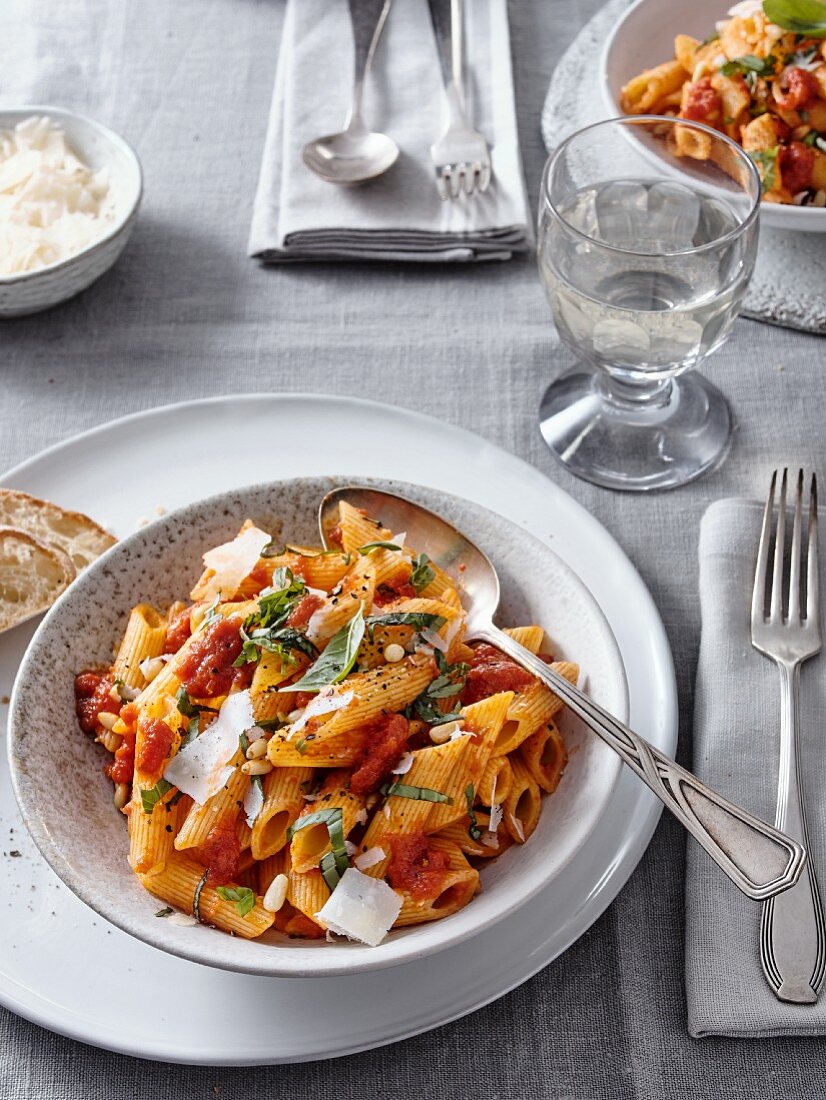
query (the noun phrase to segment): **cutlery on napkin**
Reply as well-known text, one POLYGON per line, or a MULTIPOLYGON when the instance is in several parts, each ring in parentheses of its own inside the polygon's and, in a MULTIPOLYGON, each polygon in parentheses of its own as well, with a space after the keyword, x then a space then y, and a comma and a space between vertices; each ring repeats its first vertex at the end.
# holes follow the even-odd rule
POLYGON ((249 254, 266 261, 341 259, 405 260, 430 262, 505 259, 532 248, 532 229, 522 173, 515 114, 506 0, 477 0, 466 8, 467 90, 475 122, 490 140, 493 182, 486 192, 455 203, 442 203, 434 186, 430 146, 443 127, 443 92, 438 55, 426 4, 416 0, 394 0, 365 88, 365 112, 373 127, 394 137, 402 151, 398 163, 380 179, 354 187, 334 188, 313 176, 302 162, 302 148, 317 135, 338 129, 350 95, 353 72, 352 30, 346 0, 288 0, 276 73, 275 86, 249 241, 249 254))
MULTIPOLYGON (((693 772, 766 821, 774 820, 779 760, 779 690, 775 671, 750 643, 750 613, 754 570, 763 517, 763 503, 732 498, 712 504, 702 520, 699 545, 702 634, 696 681, 693 772)), ((826 998, 815 1004, 788 1004, 776 999, 762 972, 759 950, 760 912, 708 866, 708 862, 691 846, 687 849, 685 964, 689 1032, 694 1036, 719 1035, 749 1037, 826 1034, 826 998)), ((808 813, 810 858, 819 869, 826 863, 826 677, 814 661, 801 670, 801 722, 800 761, 808 813)), ((826 578, 821 560, 821 589, 826 578)))

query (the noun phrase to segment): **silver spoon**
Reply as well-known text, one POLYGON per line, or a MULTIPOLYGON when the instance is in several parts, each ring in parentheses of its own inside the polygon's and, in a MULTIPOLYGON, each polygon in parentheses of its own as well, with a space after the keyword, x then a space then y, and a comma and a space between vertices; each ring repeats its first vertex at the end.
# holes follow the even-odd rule
POLYGON ((802 845, 723 798, 615 718, 492 623, 500 600, 499 580, 493 565, 483 552, 445 520, 421 506, 396 495, 362 486, 345 486, 326 494, 319 508, 319 525, 324 546, 329 548, 328 533, 338 520, 338 505, 343 500, 365 511, 391 530, 406 531, 409 544, 427 553, 430 559, 454 577, 460 563, 463 603, 467 611, 467 640, 486 641, 505 653, 552 689, 589 728, 608 744, 682 823, 735 884, 751 899, 764 900, 796 884, 807 857, 802 845))
POLYGON ((399 147, 388 135, 368 130, 361 116, 362 99, 364 82, 390 7, 392 0, 348 0, 354 36, 355 52, 355 69, 352 99, 343 131, 316 139, 304 146, 303 157, 304 164, 326 181, 343 184, 356 183, 372 179, 386 172, 395 162, 399 154, 399 147))

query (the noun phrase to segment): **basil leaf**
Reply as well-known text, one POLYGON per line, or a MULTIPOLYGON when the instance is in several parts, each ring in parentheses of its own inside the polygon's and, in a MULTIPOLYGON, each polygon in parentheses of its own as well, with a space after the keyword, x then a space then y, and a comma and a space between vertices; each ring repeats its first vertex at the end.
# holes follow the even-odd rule
POLYGON ((278 690, 288 692, 306 691, 316 692, 327 686, 337 683, 344 679, 353 667, 365 630, 365 623, 362 603, 357 612, 350 621, 333 636, 317 661, 311 666, 300 680, 288 685, 282 685, 278 690))
POLYGON ((168 906, 163 908, 155 913, 155 917, 159 918, 163 918, 167 917, 172 914, 174 910, 168 906))
POLYGON ((426 554, 422 553, 414 560, 413 566, 413 570, 410 577, 410 583, 415 589, 418 594, 434 580, 436 575, 434 570, 430 566, 430 559, 426 554))
POLYGON ((372 550, 380 548, 395 551, 400 551, 404 548, 390 542, 380 541, 376 541, 357 548, 360 555, 368 555, 372 550))
POLYGON ((222 886, 218 886, 215 891, 223 900, 233 902, 239 915, 242 917, 246 916, 255 906, 256 895, 251 888, 244 886, 234 887, 222 886))
POLYGON ((161 778, 152 789, 141 789, 141 799, 143 811, 147 814, 152 814, 155 806, 167 792, 173 789, 173 785, 163 778, 161 778))
POLYGON ((798 34, 819 38, 826 37, 826 4, 818 0, 764 0, 763 11, 769 21, 798 34))
POLYGON ((300 817, 287 829, 287 840, 290 841, 295 833, 307 827, 317 824, 326 824, 329 832, 330 823, 341 822, 342 818, 342 811, 340 807, 316 811, 305 816, 300 817))
POLYGON ((198 717, 199 711, 192 703, 186 688, 181 686, 176 694, 177 706, 178 711, 187 718, 198 717))
POLYGON ((773 76, 775 71, 774 60, 770 57, 763 59, 753 55, 745 55, 722 64, 719 71, 724 76, 729 76, 740 74, 754 73, 758 76, 766 77, 773 76))
POLYGON ((429 788, 419 787, 395 782, 381 786, 381 793, 386 797, 396 796, 414 800, 419 800, 436 803, 453 804, 453 798, 441 792, 429 788))
POLYGON ((465 789, 468 816, 470 821, 468 833, 472 840, 477 840, 482 836, 482 831, 478 824, 477 818, 473 806, 475 795, 474 785, 470 782, 465 789))
POLYGON ((241 667, 248 663, 258 661, 261 657, 263 650, 280 655, 284 663, 289 665, 297 663, 291 652, 296 649, 312 659, 317 653, 317 649, 303 632, 291 627, 261 629, 255 630, 249 635, 242 626, 241 633, 243 644, 241 652, 233 663, 233 667, 241 667))
POLYGON ((193 916, 201 923, 200 904, 201 894, 209 873, 208 868, 196 885, 193 898, 193 916))
POLYGON ((446 621, 442 616, 421 612, 387 612, 389 613, 369 616, 364 620, 369 636, 372 641, 375 628, 379 626, 393 626, 402 625, 411 626, 417 631, 429 629, 438 630, 446 621))
POLYGON ((198 633, 202 631, 216 619, 220 617, 218 610, 220 602, 220 592, 215 598, 212 603, 206 610, 198 629, 198 633))
POLYGON ((262 549, 260 553, 260 557, 266 559, 282 556, 286 551, 286 547, 282 544, 278 544, 275 539, 271 539, 262 549))
POLYGON ((259 597, 258 608, 245 620, 244 627, 249 630, 256 626, 263 628, 278 627, 283 625, 298 601, 305 593, 306 587, 302 579, 296 577, 288 567, 279 567, 274 571, 270 591, 259 597))
POLYGON ((819 133, 815 130, 811 130, 802 139, 804 144, 811 147, 815 147, 822 152, 826 152, 826 135, 819 133))
POLYGON ((186 734, 182 741, 182 747, 195 739, 199 734, 199 717, 195 715, 188 724, 186 734))
POLYGON ((319 864, 319 868, 326 883, 331 891, 335 890, 343 873, 339 871, 338 865, 334 853, 331 851, 323 856, 319 864))
POLYGON ((770 191, 776 184, 777 162, 779 147, 775 146, 770 149, 761 151, 749 151, 748 155, 758 167, 764 191, 770 191))

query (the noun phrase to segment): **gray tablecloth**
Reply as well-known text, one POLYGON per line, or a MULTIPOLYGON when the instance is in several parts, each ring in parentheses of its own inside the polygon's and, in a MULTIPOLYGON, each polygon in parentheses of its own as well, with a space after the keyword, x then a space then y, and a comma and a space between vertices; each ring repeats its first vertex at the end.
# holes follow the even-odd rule
MULTIPOLYGON (((532 261, 447 269, 329 265, 260 269, 244 253, 268 112, 282 9, 276 0, 8 0, 0 7, 1 103, 56 103, 84 110, 124 133, 139 148, 146 172, 146 201, 133 241, 116 269, 96 288, 50 314, 5 324, 0 331, 0 469, 54 441, 123 413, 194 396, 288 388, 357 394, 403 404, 467 426, 531 461, 591 509, 622 543, 653 592, 668 629, 678 671, 682 718, 680 759, 690 760, 691 697, 698 643, 697 544, 700 517, 709 501, 728 495, 763 495, 768 467, 782 461, 824 463, 822 410, 826 393, 822 345, 817 338, 743 321, 706 371, 729 395, 739 428, 724 469, 680 492, 646 498, 615 495, 572 480, 555 466, 536 429, 537 404, 543 388, 562 363, 532 261)), ((125 1100, 148 1095, 231 1100, 261 1096, 397 1100, 418 1096, 518 1100, 533 1098, 795 1098, 821 1097, 826 1076, 826 1045, 812 1040, 690 1040, 686 1030, 683 977, 683 837, 673 822, 664 820, 631 882, 597 924, 555 964, 500 1002, 437 1032, 378 1051, 328 1063, 255 1070, 158 1067, 67 1041, 0 1012, 0 1099, 5 1100, 125 1100)), ((534 202, 544 157, 538 118, 553 65, 599 0, 519 0, 510 5, 516 93, 527 180, 534 202)))

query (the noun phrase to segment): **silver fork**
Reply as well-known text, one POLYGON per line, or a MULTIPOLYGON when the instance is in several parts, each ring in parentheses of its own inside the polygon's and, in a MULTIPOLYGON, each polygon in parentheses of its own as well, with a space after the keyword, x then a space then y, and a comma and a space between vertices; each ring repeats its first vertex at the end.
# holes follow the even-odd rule
POLYGON ((441 199, 456 198, 463 192, 468 195, 487 190, 491 176, 491 164, 488 146, 484 136, 470 126, 465 112, 463 70, 463 19, 462 0, 429 0, 430 13, 438 49, 448 108, 448 122, 444 133, 431 147, 431 156, 434 164, 438 191, 441 199))
MULTIPOLYGON (((809 848, 798 754, 799 716, 799 671, 801 663, 821 650, 819 595, 816 476, 812 475, 809 491, 805 593, 801 594, 804 476, 802 469, 796 477, 789 569, 785 570, 786 513, 788 470, 774 471, 765 509, 755 576, 751 617, 752 645, 777 663, 781 679, 780 763, 775 826, 809 848), (769 568, 773 528, 775 532, 771 574, 769 568), (773 520, 779 479, 779 495, 776 525, 773 520)), ((760 954, 764 973, 777 998, 786 1002, 816 1003, 826 967, 826 926, 813 863, 809 858, 797 885, 764 903, 761 920, 760 954)))

